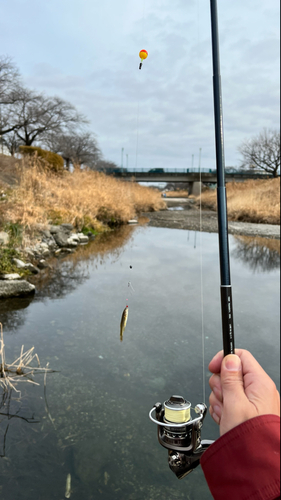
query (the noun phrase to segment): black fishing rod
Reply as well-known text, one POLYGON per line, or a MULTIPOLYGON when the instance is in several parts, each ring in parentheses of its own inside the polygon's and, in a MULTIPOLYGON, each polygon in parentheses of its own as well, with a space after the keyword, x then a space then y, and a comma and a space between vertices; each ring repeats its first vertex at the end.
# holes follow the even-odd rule
POLYGON ((225 179, 225 165, 224 142, 223 117, 220 66, 218 23, 217 0, 210 0, 211 8, 212 45, 213 63, 213 83, 214 105, 215 129, 216 151, 217 175, 217 203, 218 221, 221 283, 221 300, 222 322, 223 341, 224 355, 234 354, 234 334, 233 319, 232 290, 230 274, 229 249, 228 229, 227 206, 225 179))
MULTIPOLYGON (((234 353, 234 339, 232 293, 230 274, 228 230, 227 206, 225 180, 224 132, 223 127, 222 97, 220 69, 217 0, 210 0, 211 14, 212 47, 213 63, 213 83, 216 151, 217 177, 218 222, 221 288, 221 302, 222 324, 224 356, 234 353)), ((168 465, 180 480, 191 472, 200 464, 200 460, 204 452, 213 442, 209 440, 201 440, 201 432, 204 419, 207 413, 207 407, 204 402, 196 405, 194 409, 196 414, 195 418, 191 416, 191 403, 180 396, 173 396, 164 403, 156 403, 149 414, 150 419, 157 424, 159 443, 168 450, 168 465)))

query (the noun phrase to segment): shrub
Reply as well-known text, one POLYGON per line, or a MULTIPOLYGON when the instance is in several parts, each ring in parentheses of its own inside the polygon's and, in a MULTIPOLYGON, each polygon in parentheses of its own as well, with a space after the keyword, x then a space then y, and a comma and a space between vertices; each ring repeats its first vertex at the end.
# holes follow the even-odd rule
POLYGON ((56 172, 62 172, 64 169, 64 162, 63 158, 59 155, 50 151, 41 149, 40 147, 26 146, 20 146, 19 149, 21 154, 25 155, 29 155, 29 156, 38 154, 37 155, 38 157, 44 159, 52 170, 56 172))

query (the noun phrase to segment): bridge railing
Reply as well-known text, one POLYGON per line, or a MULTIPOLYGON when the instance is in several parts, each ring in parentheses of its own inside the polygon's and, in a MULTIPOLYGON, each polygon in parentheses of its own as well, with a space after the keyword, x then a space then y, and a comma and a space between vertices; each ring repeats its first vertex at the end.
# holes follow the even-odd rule
MULTIPOLYGON (((145 168, 126 168, 118 167, 111 169, 106 169, 104 173, 120 174, 133 175, 138 173, 142 173, 154 175, 169 174, 181 174, 185 173, 188 174, 190 173, 199 174, 200 172, 204 174, 216 174, 216 169, 204 168, 200 170, 197 168, 157 168, 153 169, 145 168)), ((226 168, 226 175, 241 176, 252 176, 269 177, 272 175, 264 171, 263 173, 261 170, 239 170, 228 168, 226 168)))
MULTIPOLYGON (((152 168, 154 169, 136 167, 138 168, 128 168, 116 167, 112 168, 102 169, 103 172, 110 175, 114 175, 122 177, 135 176, 138 174, 145 174, 149 177, 160 177, 166 174, 174 174, 176 178, 176 176, 182 174, 200 174, 199 168, 152 168)), ((265 178, 272 177, 272 174, 258 170, 240 170, 230 167, 226 167, 226 175, 229 179, 230 176, 235 179, 236 177, 241 179, 241 177, 250 178, 265 178)), ((202 168, 201 172, 203 175, 209 174, 213 175, 216 174, 216 169, 206 168, 202 168)))

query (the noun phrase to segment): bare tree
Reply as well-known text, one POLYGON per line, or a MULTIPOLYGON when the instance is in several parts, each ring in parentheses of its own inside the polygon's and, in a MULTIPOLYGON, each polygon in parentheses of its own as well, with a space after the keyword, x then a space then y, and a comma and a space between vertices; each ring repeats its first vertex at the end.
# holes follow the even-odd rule
POLYGON ((100 159, 97 163, 95 168, 100 171, 102 171, 109 174, 117 172, 122 171, 122 170, 118 165, 111 161, 100 159))
POLYGON ((277 177, 280 166, 280 132, 275 130, 270 130, 264 129, 259 135, 243 143, 238 149, 243 157, 243 167, 247 167, 253 169, 261 169, 271 174, 275 177, 277 177))
POLYGON ((51 150, 61 155, 66 162, 66 167, 69 171, 70 164, 85 165, 93 170, 101 157, 101 153, 96 140, 92 133, 87 132, 85 133, 75 133, 58 135, 53 133, 49 135, 45 142, 51 150))
POLYGON ((16 129, 18 124, 14 116, 14 104, 20 99, 21 89, 21 84, 18 70, 13 63, 11 58, 7 56, 0 56, 0 135, 2 140, 2 136, 16 129))
POLYGON ((17 98, 17 91, 20 84, 20 76, 18 70, 14 64, 13 65, 12 59, 8 56, 0 56, 0 104, 12 104, 17 98))
POLYGON ((71 130, 88 122, 84 116, 77 112, 76 108, 70 103, 58 97, 49 97, 27 89, 21 88, 21 99, 14 105, 14 118, 18 125, 16 129, 16 134, 23 144, 30 146, 36 141, 44 139, 48 133, 62 134, 66 130, 71 130))
POLYGON ((22 141, 20 140, 15 132, 16 131, 12 131, 6 134, 5 134, 2 140, 3 145, 8 149, 9 153, 13 156, 18 152, 19 147, 22 143, 22 141))

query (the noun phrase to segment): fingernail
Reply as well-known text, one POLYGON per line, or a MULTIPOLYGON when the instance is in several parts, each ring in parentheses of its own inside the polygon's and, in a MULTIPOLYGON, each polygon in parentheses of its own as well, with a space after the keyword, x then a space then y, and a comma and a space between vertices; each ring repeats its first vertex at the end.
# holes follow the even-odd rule
POLYGON ((220 390, 220 388, 219 390, 216 386, 215 388, 214 386, 213 391, 217 399, 222 402, 222 394, 220 390))
POLYGON ((236 355, 229 355, 226 357, 225 364, 225 368, 229 371, 236 371, 234 372, 240 371, 242 367, 240 358, 236 355))
POLYGON ((217 424, 220 425, 220 417, 218 417, 218 416, 215 412, 214 414, 213 412, 212 417, 217 424))
POLYGON ((214 412, 218 417, 219 419, 221 416, 221 407, 217 406, 216 404, 213 408, 214 412))

